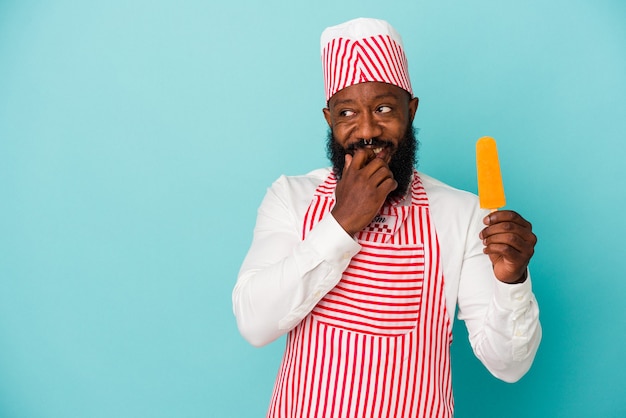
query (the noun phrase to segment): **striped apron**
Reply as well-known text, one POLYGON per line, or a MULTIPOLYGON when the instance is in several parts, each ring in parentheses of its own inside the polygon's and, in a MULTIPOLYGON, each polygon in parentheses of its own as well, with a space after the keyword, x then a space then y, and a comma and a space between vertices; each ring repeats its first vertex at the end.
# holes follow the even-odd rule
MULTIPOLYGON (((446 307, 437 235, 430 216, 427 196, 418 176, 416 172, 411 187, 411 204, 402 206, 395 202, 385 205, 372 223, 357 235, 361 250, 352 260, 339 282, 287 336, 285 353, 279 370, 267 416, 284 418, 323 417, 451 417, 453 413, 449 347, 452 339, 450 322, 446 307)), ((303 236, 330 211, 334 203, 335 176, 331 174, 317 189, 304 219, 303 236)))

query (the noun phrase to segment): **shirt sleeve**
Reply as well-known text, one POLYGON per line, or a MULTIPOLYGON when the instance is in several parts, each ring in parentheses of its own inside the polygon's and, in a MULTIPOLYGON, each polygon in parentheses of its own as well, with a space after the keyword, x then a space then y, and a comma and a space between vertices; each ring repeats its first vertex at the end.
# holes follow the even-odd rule
MULTIPOLYGON (((287 186, 286 179, 275 183, 268 191, 259 209, 252 244, 243 263, 232 295, 234 312, 240 332, 252 345, 261 346, 270 343, 296 326, 339 281, 351 258, 360 251, 360 245, 350 237, 329 213, 307 234, 306 239, 302 240, 302 211, 309 203, 304 201, 294 204, 293 199, 298 197, 287 186)), ((311 200, 312 192, 301 194, 311 200)))
POLYGON ((530 369, 541 339, 541 330, 538 305, 532 290, 532 281, 529 273, 525 282, 517 284, 504 283, 495 278, 490 260, 483 252, 483 245, 478 237, 482 224, 483 211, 477 210, 471 225, 466 245, 465 256, 461 270, 458 295, 458 318, 464 321, 467 327, 471 346, 475 354, 494 376, 506 382, 516 382, 530 369))

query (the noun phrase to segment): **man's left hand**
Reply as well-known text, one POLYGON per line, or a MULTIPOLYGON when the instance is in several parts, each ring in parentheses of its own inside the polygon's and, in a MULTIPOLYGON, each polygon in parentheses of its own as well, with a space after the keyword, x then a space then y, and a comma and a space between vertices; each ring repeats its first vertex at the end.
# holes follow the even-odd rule
POLYGON ((517 213, 513 211, 504 210, 492 212, 482 220, 488 226, 482 230, 479 235, 485 246, 484 253, 488 254, 493 265, 494 273, 497 279, 506 283, 519 283, 526 280, 526 272, 529 261, 533 254, 537 238, 532 231, 532 225, 517 213))

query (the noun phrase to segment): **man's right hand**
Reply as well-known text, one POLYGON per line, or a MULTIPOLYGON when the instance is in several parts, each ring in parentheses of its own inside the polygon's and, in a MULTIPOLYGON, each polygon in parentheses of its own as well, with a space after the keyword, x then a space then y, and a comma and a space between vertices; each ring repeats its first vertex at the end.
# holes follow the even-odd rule
POLYGON ((360 148, 355 151, 353 156, 348 154, 345 158, 345 164, 341 179, 336 186, 335 193, 336 202, 331 212, 334 217, 347 233, 352 236, 367 226, 378 213, 389 193, 397 188, 397 184, 387 163, 382 158, 376 158, 374 150, 360 148))

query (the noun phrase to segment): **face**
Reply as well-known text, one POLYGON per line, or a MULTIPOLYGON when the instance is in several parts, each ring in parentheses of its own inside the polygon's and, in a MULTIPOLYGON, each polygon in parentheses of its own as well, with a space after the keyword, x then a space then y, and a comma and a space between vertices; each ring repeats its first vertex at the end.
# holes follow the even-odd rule
POLYGON ((418 98, 411 98, 405 90, 389 84, 376 82, 368 82, 346 87, 331 97, 328 108, 324 108, 324 115, 330 128, 328 147, 328 154, 333 164, 336 175, 340 178, 343 170, 345 153, 353 154, 356 149, 360 147, 373 149, 377 157, 387 162, 399 185, 392 195, 399 195, 405 192, 411 177, 415 163, 416 142, 412 123, 418 104, 418 98))

